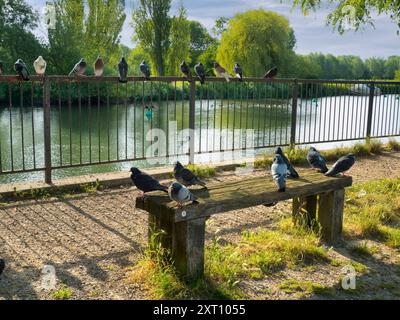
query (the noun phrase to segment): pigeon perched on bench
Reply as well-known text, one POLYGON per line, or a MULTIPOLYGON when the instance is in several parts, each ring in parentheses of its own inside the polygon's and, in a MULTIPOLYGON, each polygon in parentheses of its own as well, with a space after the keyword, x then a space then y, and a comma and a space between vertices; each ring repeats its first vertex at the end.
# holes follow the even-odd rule
POLYGON ((327 165, 326 167, 326 162, 325 158, 321 156, 319 152, 313 147, 311 147, 308 153, 307 158, 309 164, 312 168, 317 169, 321 172, 325 174, 328 170, 327 165))
POLYGON ((280 155, 287 166, 288 170, 287 171, 287 176, 291 177, 292 178, 299 178, 299 175, 293 166, 290 162, 289 160, 284 154, 281 148, 282 147, 277 147, 275 154, 279 154, 280 155))
POLYGON ((332 167, 329 171, 324 174, 327 176, 334 176, 340 173, 344 174, 347 171, 354 165, 355 161, 355 157, 352 153, 342 157, 338 159, 338 160, 332 167))
POLYGON ((187 187, 195 185, 200 185, 204 187, 206 187, 206 183, 201 180, 190 170, 186 168, 185 168, 179 161, 175 163, 174 170, 174 175, 176 180, 180 183, 187 187))
POLYGON ((162 191, 168 193, 168 189, 167 187, 160 184, 156 179, 149 175, 141 171, 137 168, 131 168, 130 172, 132 173, 131 178, 134 184, 141 192, 141 197, 143 198, 147 192, 158 191, 162 191))
POLYGON ((176 202, 177 202, 179 207, 182 208, 184 203, 187 202, 191 201, 193 203, 198 203, 196 197, 183 185, 177 182, 173 182, 175 183, 172 183, 168 190, 168 192, 170 199, 176 202))
POLYGON ((0 259, 0 277, 3 272, 5 268, 5 261, 2 259, 0 259))
POLYGON ((271 173, 274 180, 278 188, 279 193, 280 192, 285 192, 286 188, 286 177, 288 169, 288 168, 283 159, 281 155, 277 154, 276 153, 274 161, 271 167, 271 173))

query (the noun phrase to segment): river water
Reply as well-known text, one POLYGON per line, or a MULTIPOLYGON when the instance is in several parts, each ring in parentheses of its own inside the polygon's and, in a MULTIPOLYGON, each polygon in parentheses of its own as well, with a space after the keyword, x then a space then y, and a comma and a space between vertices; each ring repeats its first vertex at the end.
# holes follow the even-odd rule
MULTIPOLYGON (((169 102, 154 103, 151 112, 138 104, 102 106, 52 106, 51 116, 52 160, 53 166, 63 166, 90 162, 113 161, 145 157, 151 145, 156 141, 171 155, 187 153, 188 145, 184 135, 181 140, 174 130, 178 133, 189 126, 189 106, 187 100, 175 105, 169 102), (158 133, 151 130, 156 128, 160 129, 171 139, 155 138, 158 133)), ((196 162, 206 163, 235 158, 248 157, 265 151, 264 146, 286 145, 290 143, 291 125, 291 101, 287 100, 269 101, 201 100, 196 102, 195 123, 195 151, 204 153, 196 155, 196 162), (248 151, 224 151, 241 148, 251 149, 248 151), (259 147, 252 151, 252 146, 259 147)), ((338 96, 298 101, 296 135, 296 141, 299 145, 328 141, 317 147, 330 148, 339 144, 352 144, 347 140, 365 138, 369 97, 359 96, 338 96)), ((34 106, 15 107, 11 109, 6 105, 0 105, 0 154, 1 167, 3 171, 11 170, 42 168, 44 164, 43 108, 34 106)), ((372 121, 372 136, 400 135, 400 95, 385 95, 375 99, 372 121)), ((92 166, 88 166, 54 170, 53 175, 54 179, 77 175, 126 170, 134 164, 141 167, 158 166, 143 160, 92 166)), ((0 174, 0 183, 43 180, 43 172, 32 172, 21 174, 0 174)), ((174 162, 178 157, 170 157, 169 163, 174 162)), ((178 158, 187 162, 186 155, 178 158)))

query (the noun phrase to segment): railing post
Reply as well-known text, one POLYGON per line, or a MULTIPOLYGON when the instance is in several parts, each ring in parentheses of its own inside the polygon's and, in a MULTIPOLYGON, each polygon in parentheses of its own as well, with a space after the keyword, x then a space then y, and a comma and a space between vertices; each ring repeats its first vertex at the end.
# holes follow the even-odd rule
POLYGON ((297 116, 298 96, 298 81, 299 80, 295 79, 293 85, 293 89, 292 108, 291 124, 291 128, 290 143, 291 147, 294 147, 296 143, 296 136, 297 116))
POLYGON ((189 109, 189 129, 190 133, 189 154, 189 162, 190 164, 194 164, 195 159, 195 112, 196 90, 196 82, 193 78, 189 83, 190 84, 189 109))
POLYGON ((370 139, 371 135, 372 119, 373 112, 373 108, 375 89, 374 84, 375 83, 371 82, 370 87, 369 97, 368 106, 367 120, 366 133, 366 138, 369 139, 370 139))
POLYGON ((45 181, 48 185, 52 183, 52 172, 51 151, 51 142, 50 119, 50 103, 51 105, 50 98, 50 82, 48 78, 44 76, 43 83, 43 102, 44 124, 44 150, 45 172, 45 181))

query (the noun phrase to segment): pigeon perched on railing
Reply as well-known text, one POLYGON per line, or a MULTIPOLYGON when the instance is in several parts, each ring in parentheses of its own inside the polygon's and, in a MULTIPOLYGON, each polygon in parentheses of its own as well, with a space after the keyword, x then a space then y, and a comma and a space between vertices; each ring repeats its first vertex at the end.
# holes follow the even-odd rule
POLYGON ((181 72, 190 80, 192 79, 192 75, 190 69, 190 68, 185 61, 183 61, 180 66, 181 72))
POLYGON ((100 77, 103 76, 104 72, 104 63, 100 55, 99 55, 96 60, 94 64, 94 73, 96 77, 100 77))
POLYGON ((19 59, 15 62, 14 67, 14 68, 18 75, 25 81, 29 81, 29 73, 27 68, 26 65, 23 60, 19 59))
POLYGON ((33 64, 36 74, 40 76, 43 76, 45 73, 47 65, 47 63, 43 58, 42 56, 39 56, 34 62, 33 64))
POLYGON ((172 183, 168 190, 168 192, 170 199, 178 203, 178 206, 181 208, 185 202, 189 202, 190 201, 193 203, 198 203, 196 197, 183 185, 177 182, 173 182, 175 183, 172 183))
POLYGON ((281 148, 282 147, 277 147, 275 154, 279 154, 280 155, 287 166, 288 170, 287 171, 287 176, 291 177, 292 178, 299 178, 299 175, 293 166, 290 162, 289 160, 284 154, 281 148))
POLYGON ((188 186, 196 185, 200 185, 204 187, 206 187, 206 183, 201 180, 190 170, 186 168, 179 162, 179 161, 175 163, 174 170, 174 175, 176 180, 185 186, 190 187, 188 186))
POLYGON ((327 176, 334 176, 340 173, 344 174, 347 171, 354 165, 355 161, 355 157, 352 153, 342 157, 338 159, 338 160, 332 167, 329 171, 324 174, 327 176))
POLYGON ((3 62, 0 61, 0 76, 3 75, 4 75, 5 71, 4 70, 4 66, 3 62))
POLYGON ((128 65, 124 57, 122 57, 122 58, 118 65, 119 73, 119 82, 124 83, 125 83, 129 80, 127 80, 128 72, 128 65))
POLYGON ((87 66, 86 60, 82 58, 74 67, 70 73, 69 76, 82 76, 85 74, 87 66))
POLYGON ((307 157, 308 162, 311 167, 318 170, 323 173, 325 173, 329 170, 328 169, 326 165, 326 161, 325 158, 321 156, 319 152, 313 147, 312 146, 309 150, 307 157))
POLYGON ((283 159, 281 155, 277 154, 276 153, 274 160, 274 161, 271 167, 271 173, 274 180, 278 188, 279 193, 280 192, 285 192, 286 190, 286 177, 288 169, 288 168, 283 159))
POLYGON ((225 78, 228 83, 230 80, 230 76, 226 69, 221 66, 218 62, 214 62, 214 69, 216 70, 218 77, 225 78))
POLYGON ((162 191, 168 193, 168 189, 167 187, 160 184, 156 179, 149 175, 141 171, 137 168, 131 168, 130 173, 131 171, 131 178, 134 184, 141 192, 141 197, 143 198, 147 192, 158 191, 162 191))
POLYGON ((202 85, 205 83, 205 70, 203 65, 200 61, 195 67, 195 72, 199 79, 202 85))
POLYGON ((273 79, 277 76, 278 72, 278 68, 276 67, 271 68, 268 72, 267 70, 267 72, 264 76, 264 78, 273 79))
POLYGON ((145 62, 147 61, 142 61, 142 63, 140 65, 140 70, 144 77, 148 80, 150 79, 151 72, 150 70, 150 66, 145 62))
POLYGON ((234 72, 236 76, 239 80, 241 83, 243 80, 243 73, 242 69, 238 63, 235 63, 234 70, 234 72))
POLYGON ((3 272, 5 268, 5 261, 2 259, 0 259, 0 277, 3 272))

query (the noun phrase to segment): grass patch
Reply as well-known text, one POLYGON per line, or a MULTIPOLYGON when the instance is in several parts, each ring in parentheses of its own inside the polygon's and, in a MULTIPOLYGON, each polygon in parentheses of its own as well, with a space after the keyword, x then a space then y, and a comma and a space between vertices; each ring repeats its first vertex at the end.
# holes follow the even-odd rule
POLYGON ((95 193, 100 190, 102 189, 101 182, 100 184, 99 180, 95 180, 97 181, 94 183, 88 183, 80 185, 81 192, 88 194, 95 193))
POLYGON ((187 168, 193 172, 200 178, 207 178, 212 177, 216 175, 216 169, 212 167, 204 166, 200 166, 192 164, 190 164, 185 167, 187 168))
MULTIPOLYGON (((345 218, 345 233, 350 237, 375 239, 383 242, 387 245, 396 248, 400 248, 400 179, 383 179, 385 180, 374 181, 356 185, 348 189, 346 193, 345 218)), ((361 252, 367 250, 359 247, 356 251, 361 252)))
POLYGON ((393 139, 390 139, 387 144, 386 147, 387 145, 387 150, 390 151, 400 151, 400 143, 397 141, 393 139))
POLYGON ((334 297, 336 293, 335 289, 331 287, 327 287, 307 281, 301 281, 290 279, 291 280, 286 280, 281 283, 279 287, 281 290, 287 294, 295 294, 298 298, 302 298, 314 294, 326 297, 334 297))
POLYGON ((367 141, 368 148, 369 146, 370 153, 375 154, 377 155, 382 153, 383 150, 384 152, 384 147, 381 141, 377 140, 372 140, 368 143, 367 141))
POLYGON ((349 251, 354 255, 356 255, 364 258, 368 258, 375 254, 379 252, 379 248, 376 246, 368 246, 367 242, 365 241, 360 244, 350 246, 349 251))
POLYGON ((73 290, 72 289, 65 286, 62 286, 62 287, 53 293, 53 298, 57 300, 66 300, 70 299, 73 294, 73 290))
POLYGON ((140 284, 153 299, 242 299, 246 297, 240 289, 240 285, 243 280, 254 280, 261 279, 270 274, 282 271, 286 268, 293 268, 321 263, 329 263, 328 251, 319 244, 319 235, 305 229, 292 226, 291 218, 281 220, 276 230, 253 232, 244 232, 239 242, 235 244, 221 245, 218 238, 214 239, 210 245, 206 247, 205 256, 205 279, 187 282, 179 278, 175 273, 172 261, 165 258, 169 254, 161 250, 160 246, 155 245, 157 238, 152 238, 149 247, 138 264, 129 270, 128 280, 140 284))
MULTIPOLYGON (((349 147, 339 147, 329 150, 321 150, 320 153, 327 161, 332 162, 337 160, 341 157, 350 153, 354 154, 356 156, 367 156, 373 154, 377 155, 382 153, 384 151, 400 151, 400 143, 394 140, 390 140, 385 146, 381 141, 374 139, 376 140, 369 140, 364 143, 358 142, 349 147)), ((293 165, 308 165, 307 156, 309 148, 294 147, 296 148, 289 148, 285 150, 286 155, 293 165)), ((273 160, 272 157, 272 153, 268 154, 264 154, 255 160, 255 168, 270 168, 273 160)))

